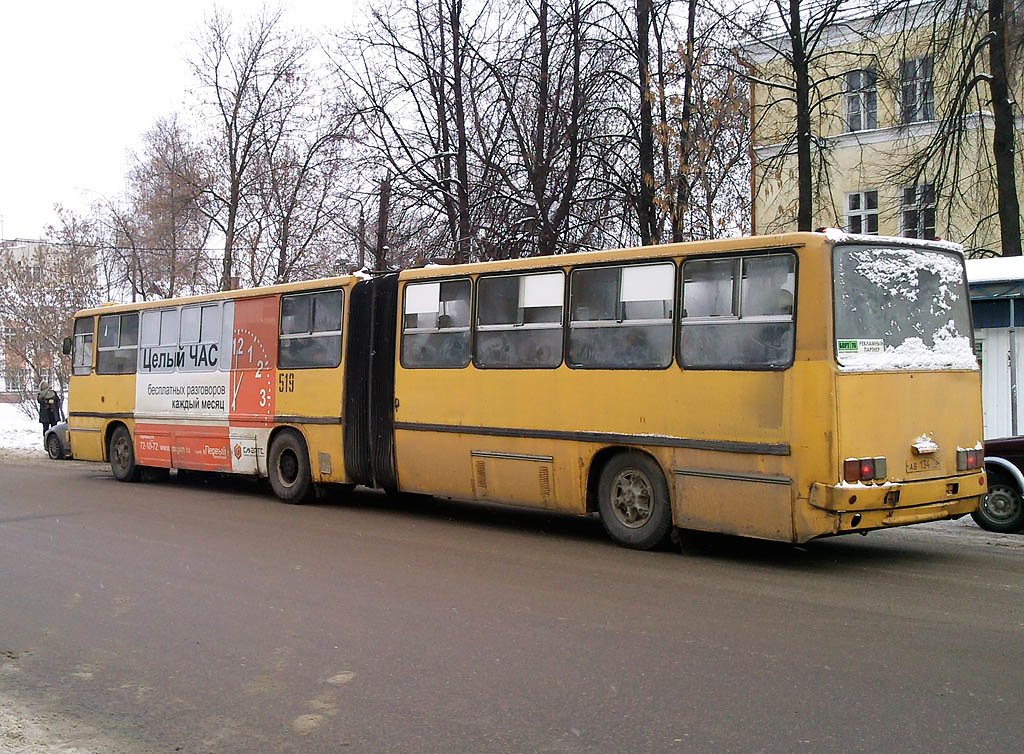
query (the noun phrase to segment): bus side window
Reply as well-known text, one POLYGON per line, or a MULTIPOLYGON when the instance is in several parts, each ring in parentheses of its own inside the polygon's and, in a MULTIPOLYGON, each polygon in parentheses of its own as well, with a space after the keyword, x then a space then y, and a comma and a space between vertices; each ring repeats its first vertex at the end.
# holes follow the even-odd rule
POLYGON ((135 374, 137 365, 137 353, 139 330, 139 316, 137 312, 125 314, 101 316, 99 320, 99 334, 97 352, 97 374, 135 374))
POLYGON ((784 369, 792 365, 794 349, 794 305, 796 258, 791 252, 708 260, 684 261, 680 337, 680 364, 687 368, 710 369, 784 369))
POLYGON ((471 283, 469 279, 407 284, 404 289, 403 328, 401 352, 401 364, 407 368, 460 368, 468 366, 470 358, 470 317, 471 283))
POLYGON ((474 363, 478 368, 555 368, 562 362, 563 310, 565 275, 562 271, 514 275, 499 275, 479 278, 474 363))
POLYGON ((76 320, 74 329, 73 350, 73 362, 72 371, 73 375, 87 375, 91 373, 93 362, 94 317, 87 317, 76 320))
POLYGON ((344 293, 342 289, 282 296, 281 303, 278 367, 282 369, 338 367, 341 361, 343 306, 344 293))
POLYGON ((675 264, 667 263, 576 268, 571 277, 568 364, 578 368, 633 368, 646 369, 665 368, 671 364, 673 348, 672 340, 675 264))
POLYGON ((180 359, 177 363, 178 371, 193 372, 212 371, 218 368, 220 360, 219 350, 221 337, 220 304, 215 303, 184 307, 180 310, 179 323, 179 343, 180 359))

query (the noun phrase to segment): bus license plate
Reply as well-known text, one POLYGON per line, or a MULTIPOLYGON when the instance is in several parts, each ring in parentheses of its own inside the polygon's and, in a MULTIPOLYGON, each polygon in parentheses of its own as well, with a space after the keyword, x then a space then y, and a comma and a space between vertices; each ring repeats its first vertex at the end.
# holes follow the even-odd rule
POLYGON ((940 466, 939 460, 935 458, 922 457, 914 460, 908 460, 906 463, 906 471, 908 474, 939 470, 940 466))

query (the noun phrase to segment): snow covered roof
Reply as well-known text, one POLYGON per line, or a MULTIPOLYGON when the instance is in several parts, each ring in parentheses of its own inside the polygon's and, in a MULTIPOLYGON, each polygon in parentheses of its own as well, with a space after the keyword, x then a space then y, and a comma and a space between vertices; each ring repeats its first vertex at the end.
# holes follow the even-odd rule
POLYGON ((1018 281, 1024 280, 1024 257, 1014 256, 1016 257, 1000 257, 966 260, 966 269, 968 281, 971 284, 1018 281))

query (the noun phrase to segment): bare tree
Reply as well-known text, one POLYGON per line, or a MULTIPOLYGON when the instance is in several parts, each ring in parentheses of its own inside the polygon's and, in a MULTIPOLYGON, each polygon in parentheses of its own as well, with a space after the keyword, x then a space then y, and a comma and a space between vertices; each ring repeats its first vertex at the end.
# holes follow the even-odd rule
POLYGON ((308 39, 288 33, 283 26, 282 11, 264 11, 250 21, 240 33, 236 33, 229 15, 215 9, 205 22, 191 65, 216 122, 211 139, 213 153, 210 168, 214 182, 203 188, 209 191, 215 211, 210 217, 224 236, 221 288, 230 289, 234 273, 236 236, 246 223, 242 210, 253 189, 259 137, 266 122, 279 102, 278 93, 293 77, 300 75, 303 57, 312 46, 308 39))
POLYGON ((128 178, 130 203, 141 232, 143 250, 140 255, 140 271, 145 271, 145 284, 140 291, 144 298, 148 292, 165 297, 204 292, 214 287, 212 261, 206 247, 211 231, 209 196, 204 190, 208 180, 203 168, 202 153, 178 118, 173 116, 158 120, 144 138, 144 151, 136 157, 128 178))
POLYGON ((473 36, 483 11, 468 19, 463 0, 439 0, 434 3, 411 0, 402 5, 373 8, 369 28, 340 41, 339 56, 345 63, 338 69, 347 76, 364 106, 362 123, 372 161, 394 175, 395 193, 413 193, 444 218, 454 261, 466 261, 471 257, 472 227, 469 166, 470 144, 466 114, 467 76, 473 36))
MULTIPOLYGON (((65 386, 68 382, 70 362, 61 354, 61 340, 71 332, 74 312, 100 303, 100 288, 97 276, 97 252, 99 245, 99 233, 92 219, 57 206, 57 223, 47 229, 47 242, 36 245, 0 249, 0 318, 5 336, 4 346, 9 358, 13 356, 26 366, 34 382, 45 377, 65 386)), ((26 385, 31 394, 34 386, 26 385)))
POLYGON ((352 148, 355 138, 352 127, 355 116, 346 99, 328 97, 315 70, 292 76, 274 95, 270 114, 258 127, 251 213, 255 220, 248 232, 242 231, 243 245, 248 252, 249 283, 281 282, 310 276, 323 269, 324 256, 334 253, 336 225, 349 199, 347 192, 355 159, 352 148))
POLYGON ((521 7, 520 15, 506 20, 505 33, 477 51, 480 70, 471 96, 481 181, 491 202, 491 210, 477 213, 483 226, 484 256, 518 256, 529 253, 550 254, 586 247, 590 236, 586 221, 588 199, 595 191, 593 170, 599 167, 601 146, 595 137, 601 120, 599 92, 610 85, 595 36, 595 2, 541 0, 521 7))

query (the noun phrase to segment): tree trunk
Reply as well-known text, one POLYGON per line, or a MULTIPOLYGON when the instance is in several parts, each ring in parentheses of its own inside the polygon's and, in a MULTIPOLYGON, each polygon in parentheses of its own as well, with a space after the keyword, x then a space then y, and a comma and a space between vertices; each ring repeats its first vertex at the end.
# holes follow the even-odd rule
POLYGON ((676 195, 672 215, 672 241, 677 242, 685 240, 686 221, 690 202, 690 178, 688 167, 691 150, 691 118, 694 63, 693 58, 694 52, 696 6, 697 0, 689 0, 687 14, 686 55, 684 63, 684 82, 680 134, 680 164, 678 168, 676 195))
POLYGON ((452 5, 451 20, 452 42, 453 88, 457 148, 456 167, 458 184, 457 189, 457 204, 459 237, 456 247, 454 263, 458 264, 468 261, 472 232, 470 222, 468 175, 468 143, 464 107, 463 74, 463 54, 461 46, 461 22, 462 0, 455 0, 452 5))
POLYGON ((654 198, 654 168, 653 117, 650 87, 649 54, 649 39, 652 10, 652 0, 637 0, 636 8, 637 24, 637 50, 640 96, 640 118, 639 151, 640 182, 637 200, 637 213, 642 246, 657 243, 654 198))
POLYGON ((989 27, 992 37, 989 48, 990 55, 991 91, 994 123, 993 148, 996 171, 997 204, 1000 226, 1000 248, 1002 256, 1020 256, 1022 252, 1021 239, 1020 203, 1016 186, 1014 154, 1014 118, 1008 83, 1007 48, 1007 30, 1004 0, 988 0, 989 27))
POLYGON ((812 172, 811 149, 810 82, 808 64, 802 31, 800 11, 800 0, 790 0, 789 34, 791 39, 795 79, 796 119, 797 132, 796 137, 798 172, 798 200, 797 223, 798 231, 812 231, 812 172))

